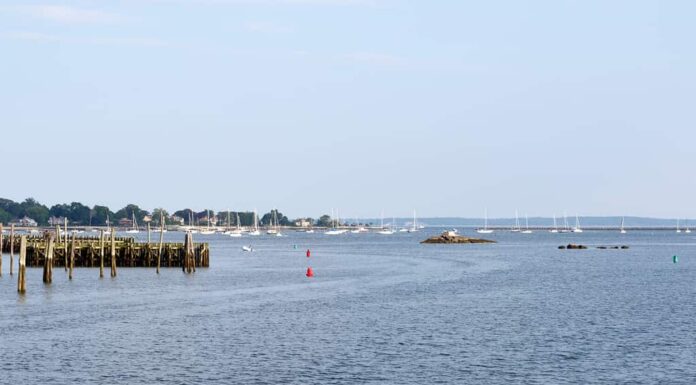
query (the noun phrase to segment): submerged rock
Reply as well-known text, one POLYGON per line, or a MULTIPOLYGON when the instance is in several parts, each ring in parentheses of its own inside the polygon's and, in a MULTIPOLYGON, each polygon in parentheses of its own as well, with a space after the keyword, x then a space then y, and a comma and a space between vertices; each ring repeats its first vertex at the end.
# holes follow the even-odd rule
POLYGON ((447 231, 440 235, 431 237, 419 243, 428 244, 461 244, 484 243, 496 243, 495 241, 483 239, 464 237, 466 236, 456 235, 449 231, 447 231))
POLYGON ((569 244, 564 248, 569 249, 587 249, 587 246, 583 245, 575 244, 569 244))

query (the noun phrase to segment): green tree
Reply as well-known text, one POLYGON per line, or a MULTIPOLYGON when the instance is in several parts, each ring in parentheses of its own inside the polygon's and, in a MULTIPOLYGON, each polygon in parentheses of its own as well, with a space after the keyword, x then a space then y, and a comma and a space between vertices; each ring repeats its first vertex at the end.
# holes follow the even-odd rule
POLYGON ((128 204, 123 208, 114 213, 115 219, 124 219, 122 218, 132 219, 133 214, 135 214, 136 220, 141 223, 143 222, 143 218, 147 215, 149 215, 149 212, 140 208, 134 204, 128 204))
POLYGON ((13 215, 8 212, 4 210, 6 209, 0 208, 0 223, 5 224, 7 224, 12 221, 13 217, 11 216, 13 215))
POLYGON ((2 209, 11 215, 13 219, 20 218, 23 213, 23 209, 21 205, 9 199, 4 199, 0 199, 0 208, 2 209))
POLYGON ((88 225, 90 222, 90 214, 91 210, 89 207, 82 204, 78 202, 72 202, 69 207, 70 207, 70 212, 68 218, 71 223, 75 224, 88 225))
POLYGON ((191 225, 190 220, 194 214, 193 210, 189 209, 185 209, 181 210, 175 211, 173 215, 184 219, 186 225, 191 225))
POLYGON ((152 225, 159 226, 160 226, 160 217, 163 216, 164 218, 165 224, 166 226, 169 216, 168 212, 163 208, 155 208, 152 213, 152 225))
POLYGON ((278 223, 282 226, 287 226, 291 225, 291 223, 288 218, 276 209, 274 209, 270 211, 270 212, 263 215, 260 221, 262 225, 269 225, 271 221, 271 218, 273 218, 273 214, 276 213, 278 221, 278 223))
POLYGON ((320 217, 316 222, 316 226, 321 227, 331 227, 333 219, 332 220, 331 216, 325 214, 320 217))
POLYGON ((113 212, 106 206, 95 205, 92 210, 92 224, 96 226, 105 226, 107 223, 107 219, 113 223, 115 216, 113 212))
POLYGON ((47 207, 39 203, 33 198, 28 198, 20 204, 22 211, 20 214, 20 217, 26 216, 36 221, 40 225, 47 225, 49 216, 49 211, 47 207))

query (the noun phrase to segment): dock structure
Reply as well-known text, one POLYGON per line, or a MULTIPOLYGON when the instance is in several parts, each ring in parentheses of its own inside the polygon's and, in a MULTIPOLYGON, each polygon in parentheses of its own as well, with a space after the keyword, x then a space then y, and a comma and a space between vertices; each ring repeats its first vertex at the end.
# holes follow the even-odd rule
POLYGON ((111 234, 105 234, 106 237, 74 237, 70 240, 65 237, 56 237, 48 232, 43 235, 16 237, 18 236, 0 238, 1 251, 10 253, 22 247, 21 243, 25 242, 26 267, 43 267, 52 260, 52 267, 63 267, 69 269, 80 267, 99 267, 103 273, 103 264, 105 253, 111 262, 113 277, 117 267, 144 267, 161 268, 209 267, 209 245, 205 243, 193 243, 189 237, 185 239, 186 243, 164 243, 156 244, 136 242, 134 238, 126 237, 116 237, 111 234), (104 250, 104 242, 109 242, 109 248, 104 250))

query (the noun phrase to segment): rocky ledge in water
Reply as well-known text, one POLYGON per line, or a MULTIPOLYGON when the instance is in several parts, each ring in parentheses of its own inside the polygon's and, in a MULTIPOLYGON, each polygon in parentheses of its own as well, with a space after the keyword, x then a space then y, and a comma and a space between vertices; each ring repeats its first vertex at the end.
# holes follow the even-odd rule
POLYGON ((461 244, 484 243, 496 243, 495 241, 483 239, 465 237, 457 234, 451 231, 446 231, 440 235, 431 237, 421 242, 425 244, 461 244))
MULTIPOLYGON (((587 249, 588 247, 584 245, 573 244, 570 244, 566 245, 562 245, 557 248, 559 249, 587 249)), ((628 249, 629 247, 630 246, 623 245, 621 246, 598 246, 595 248, 600 249, 628 249)))

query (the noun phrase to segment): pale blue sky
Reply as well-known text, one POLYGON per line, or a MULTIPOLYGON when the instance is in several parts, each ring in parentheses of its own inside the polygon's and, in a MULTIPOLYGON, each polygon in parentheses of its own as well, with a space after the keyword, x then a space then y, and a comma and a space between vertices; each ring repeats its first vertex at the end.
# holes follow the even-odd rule
POLYGON ((75 200, 118 208, 131 201, 145 207, 238 209, 279 207, 290 216, 326 214, 334 206, 347 216, 408 216, 414 207, 423 216, 481 216, 486 205, 490 216, 512 216, 515 209, 534 215, 570 214, 597 215, 696 216, 694 170, 696 64, 694 47, 696 3, 689 1, 558 1, 235 0, 3 1, 0 9, 0 113, 2 170, 0 196, 16 199, 32 196, 49 205, 75 200))

